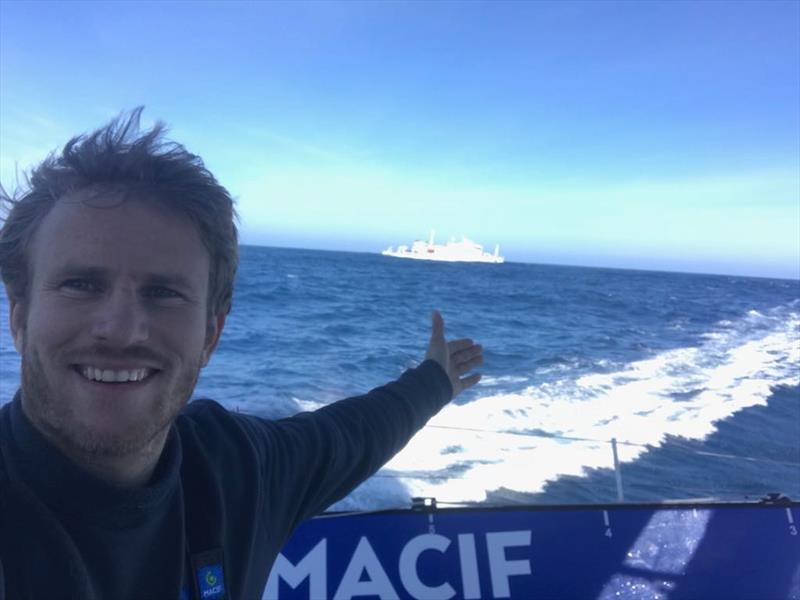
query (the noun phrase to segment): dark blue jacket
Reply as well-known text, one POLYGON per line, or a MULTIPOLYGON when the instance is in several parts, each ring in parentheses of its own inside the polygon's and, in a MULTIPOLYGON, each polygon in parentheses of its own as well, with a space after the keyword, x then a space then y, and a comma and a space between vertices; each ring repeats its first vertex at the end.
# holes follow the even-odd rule
POLYGON ((134 490, 114 488, 69 462, 34 429, 22 412, 19 395, 0 412, 0 600, 28 600, 171 599, 199 597, 211 600, 259 600, 276 555, 297 525, 343 497, 390 459, 451 398, 452 388, 442 369, 430 360, 400 378, 365 395, 336 402, 317 411, 275 421, 230 412, 211 400, 192 401, 176 420, 150 484, 134 490))

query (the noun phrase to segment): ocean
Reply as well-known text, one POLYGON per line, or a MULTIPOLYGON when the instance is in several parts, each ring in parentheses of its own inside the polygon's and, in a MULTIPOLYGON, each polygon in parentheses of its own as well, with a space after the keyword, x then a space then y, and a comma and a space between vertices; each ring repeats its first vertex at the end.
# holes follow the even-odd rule
MULTIPOLYGON (((800 499, 800 281, 511 263, 496 265, 413 261, 368 254, 243 246, 232 311, 216 355, 202 374, 194 397, 214 398, 229 408, 275 419, 364 392, 400 375, 424 357, 433 308, 443 312, 448 337, 472 337, 485 347, 483 380, 444 409, 384 469, 332 508, 366 510, 407 507, 414 496, 435 497, 439 503, 578 503, 615 501, 618 493, 611 440, 616 438, 622 491, 627 502, 693 498, 758 499, 773 491, 800 499)), ((19 363, 7 330, 8 306, 0 300, 0 403, 10 401, 19 383, 19 363)))

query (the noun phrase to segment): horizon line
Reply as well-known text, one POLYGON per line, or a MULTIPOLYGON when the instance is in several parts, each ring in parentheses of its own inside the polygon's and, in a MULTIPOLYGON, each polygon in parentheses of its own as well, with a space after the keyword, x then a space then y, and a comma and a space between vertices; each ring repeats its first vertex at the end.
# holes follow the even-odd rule
MULTIPOLYGON (((589 269, 651 273, 721 277, 731 277, 795 282, 800 283, 800 275, 796 278, 759 275, 747 275, 732 273, 716 273, 701 271, 681 271, 652 268, 613 266, 540 262, 530 262, 522 260, 506 260, 504 264, 515 264, 550 267, 560 267, 582 269, 589 269)), ((284 250, 342 253, 381 256, 379 251, 350 250, 342 249, 317 248, 294 246, 268 245, 250 242, 246 243, 239 241, 239 247, 245 246, 284 250)), ((415 261, 419 262, 435 262, 449 264, 463 264, 458 262, 452 263, 445 261, 415 261)), ((466 264, 472 264, 465 261, 466 264)))

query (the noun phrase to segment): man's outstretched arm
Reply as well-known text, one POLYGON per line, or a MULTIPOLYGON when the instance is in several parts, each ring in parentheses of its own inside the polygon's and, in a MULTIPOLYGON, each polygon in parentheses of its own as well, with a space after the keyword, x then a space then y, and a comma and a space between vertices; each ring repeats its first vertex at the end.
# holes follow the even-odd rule
POLYGON ((253 440, 262 452, 266 489, 272 501, 272 511, 286 510, 284 522, 292 527, 299 521, 325 508, 348 493, 403 448, 418 430, 456 395, 479 382, 480 374, 470 374, 471 370, 483 362, 482 347, 468 338, 446 341, 443 318, 434 310, 430 340, 422 365, 407 371, 399 378, 362 395, 338 401, 311 413, 302 413, 288 419, 269 421, 245 418, 249 430, 253 425, 261 432, 254 432, 253 440))

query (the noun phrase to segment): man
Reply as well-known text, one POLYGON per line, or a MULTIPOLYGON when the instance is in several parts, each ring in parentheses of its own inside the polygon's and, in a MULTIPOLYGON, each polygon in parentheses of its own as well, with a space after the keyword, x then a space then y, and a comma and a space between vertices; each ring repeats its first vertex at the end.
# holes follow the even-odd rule
POLYGON ((0 411, 0 598, 153 599, 200 598, 203 577, 218 582, 209 598, 260 599, 272 562, 295 526, 347 494, 397 452, 450 398, 478 382, 480 375, 467 373, 482 363, 482 349, 470 340, 445 341, 441 316, 435 312, 426 361, 397 380, 363 395, 277 422, 231 413, 212 401, 187 402, 222 333, 231 302, 237 259, 237 236, 232 199, 196 157, 177 144, 163 141, 161 124, 141 136, 137 131, 140 109, 90 135, 72 139, 59 156, 51 156, 32 172, 29 188, 17 194, 0 231, 0 270, 9 300, 11 337, 22 358, 21 390, 0 411))

